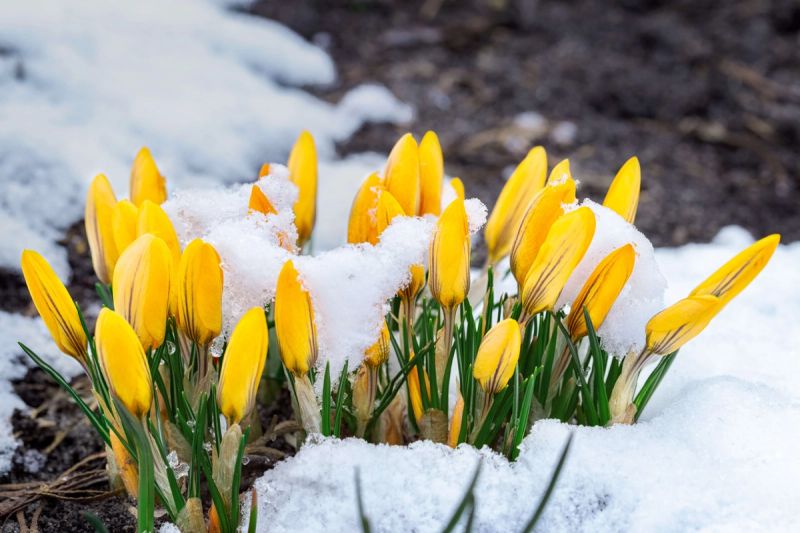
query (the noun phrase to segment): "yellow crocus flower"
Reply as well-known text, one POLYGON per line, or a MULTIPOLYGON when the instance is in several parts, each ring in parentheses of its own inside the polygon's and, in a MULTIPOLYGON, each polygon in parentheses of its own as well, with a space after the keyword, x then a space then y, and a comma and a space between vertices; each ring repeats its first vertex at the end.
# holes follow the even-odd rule
POLYGON ((428 282, 432 296, 445 308, 452 309, 459 305, 464 299, 469 291, 470 277, 470 236, 467 215, 465 209, 464 202, 460 200, 454 200, 447 207, 438 220, 434 236, 431 242, 429 253, 429 273, 428 282))
POLYGON ((302 247, 310 238, 315 224, 318 172, 317 154, 313 137, 308 131, 302 131, 291 151, 287 164, 291 180, 298 188, 298 197, 294 206, 295 222, 298 233, 298 246, 302 247))
POLYGON ((600 262, 595 268, 572 303, 567 321, 567 328, 573 341, 587 335, 587 326, 584 314, 584 307, 588 312, 595 329, 599 329, 611 308, 630 277, 634 268, 636 256, 633 246, 629 243, 613 251, 600 262))
POLYGON ((418 211, 420 200, 420 168, 419 149, 416 141, 411 134, 407 133, 398 140, 391 151, 388 158, 384 172, 384 183, 387 190, 396 198, 406 215, 414 216, 418 211))
POLYGON ((450 180, 450 184, 454 191, 457 197, 463 201, 465 198, 465 190, 463 182, 459 177, 455 177, 450 180))
POLYGON ((137 224, 137 236, 141 236, 147 234, 151 234, 162 239, 167 246, 172 257, 174 266, 179 264, 181 253, 181 247, 174 226, 165 211, 158 205, 149 200, 145 200, 139 207, 139 214, 137 224))
POLYGON ((112 228, 115 244, 120 255, 138 236, 137 231, 139 210, 130 200, 120 200, 114 207, 112 214, 112 228))
POLYGON ((521 346, 521 333, 519 323, 513 319, 504 319, 491 328, 482 340, 477 353, 473 368, 473 376, 479 383, 484 392, 489 395, 495 395, 506 387, 515 370, 519 358, 521 346))
POLYGON ((200 346, 206 346, 220 333, 222 325, 222 309, 223 275, 220 257, 213 246, 199 239, 195 239, 188 244, 182 255, 178 270, 177 285, 178 303, 176 317, 177 325, 185 335, 200 346))
POLYGON ((752 282, 768 263, 780 242, 780 235, 773 234, 758 241, 748 247, 725 264, 700 284, 689 295, 696 296, 707 294, 718 297, 724 306, 752 282))
POLYGON ((267 357, 268 349, 268 330, 264 309, 255 306, 245 313, 235 327, 225 351, 220 372, 217 400, 221 413, 226 416, 229 424, 239 423, 252 409, 267 357))
POLYGON ((141 207, 145 200, 149 200, 158 205, 162 204, 167 198, 166 183, 164 178, 160 173, 150 151, 147 147, 142 147, 135 158, 132 168, 130 178, 130 199, 137 207, 141 207))
POLYGON ((113 286, 114 309, 130 323, 145 349, 158 347, 163 342, 169 305, 173 265, 169 250, 163 240, 151 234, 145 234, 138 238, 121 255, 114 273, 113 286))
POLYGON ((464 401, 463 396, 459 393, 453 411, 450 424, 447 443, 452 449, 457 447, 462 425, 464 405, 464 401))
POLYGON ((251 194, 249 198, 248 208, 250 212, 258 212, 266 215, 277 214, 277 210, 276 209, 258 185, 252 185, 251 194))
POLYGON ((594 214, 589 208, 584 206, 565 214, 553 224, 532 265, 525 279, 521 297, 523 308, 523 323, 541 311, 552 309, 571 274, 584 255, 593 238, 596 224, 594 214))
POLYGON ((383 322, 378 340, 366 350, 364 358, 364 362, 368 367, 376 368, 388 361, 390 348, 390 334, 385 322, 383 322))
POLYGON ((413 303, 415 299, 425 284, 425 271, 423 266, 419 264, 411 265, 410 272, 410 280, 408 284, 405 288, 401 289, 400 293, 404 295, 409 301, 413 303))
POLYGON ((551 171, 547 183, 557 184, 568 181, 574 181, 571 174, 569 159, 564 159, 555 165, 551 171))
POLYGON ((316 365, 318 351, 316 330, 313 307, 310 295, 303 287, 293 262, 289 260, 283 266, 278 278, 275 299, 275 327, 282 360, 287 369, 297 376, 303 376, 316 365))
POLYGON ((662 355, 669 354, 677 350, 700 333, 720 310, 723 304, 718 297, 711 295, 698 295, 685 298, 658 313, 649 320, 646 326, 646 352, 662 355))
POLYGON ((109 284, 112 278, 114 266, 118 257, 118 252, 114 240, 112 225, 112 212, 117 201, 111 185, 105 175, 99 173, 93 180, 87 193, 85 209, 85 227, 95 273, 102 283, 109 284))
MULTIPOLYGON (((407 385, 414 419, 418 422, 421 420, 424 414, 424 408, 422 400, 420 380, 418 373, 418 369, 415 367, 409 371, 407 378, 407 385)), ((427 394, 430 390, 430 384, 427 372, 423 369, 423 375, 427 394)))
POLYGON ((428 214, 439 215, 441 211, 441 197, 444 174, 444 166, 442 150, 438 137, 434 131, 427 131, 419 144, 419 159, 420 199, 417 214, 422 215, 428 214))
POLYGON ((571 179, 557 185, 548 185, 535 196, 521 222, 512 247, 510 260, 511 270, 520 288, 524 282, 526 276, 548 234, 551 227, 564 212, 563 204, 572 204, 575 200, 575 183, 571 179))
POLYGON ((534 197, 544 186, 547 175, 547 158, 544 148, 537 146, 532 149, 514 171, 504 186, 497 200, 486 225, 484 234, 487 247, 489 264, 493 265, 510 253, 519 225, 530 203, 534 197))
POLYGON ((258 175, 259 179, 264 177, 270 174, 271 168, 270 164, 268 163, 264 163, 260 168, 258 175))
POLYGON ((379 193, 375 215, 376 225, 376 230, 378 237, 378 241, 380 241, 380 237, 384 231, 391 223, 394 218, 400 216, 404 216, 405 212, 398 201, 389 191, 384 190, 379 193))
POLYGON ((23 250, 21 258, 21 268, 25 281, 34 304, 59 349, 66 354, 73 357, 85 365, 86 357, 87 338, 81 322, 76 304, 48 262, 37 252, 30 250, 23 250))
POLYGON ((378 241, 375 213, 379 196, 383 188, 382 182, 377 173, 372 173, 362 183, 352 203, 349 216, 347 242, 351 244, 368 243, 375 245, 378 241))
POLYGON ((619 214, 624 219, 631 224, 634 222, 638 206, 640 192, 641 176, 641 170, 638 158, 634 156, 627 160, 619 170, 611 184, 604 200, 603 205, 619 214))
POLYGON ((147 359, 135 331, 122 315, 108 308, 103 308, 98 316, 95 333, 99 361, 111 391, 128 410, 132 414, 137 417, 143 417, 149 412, 152 401, 152 382, 147 359))

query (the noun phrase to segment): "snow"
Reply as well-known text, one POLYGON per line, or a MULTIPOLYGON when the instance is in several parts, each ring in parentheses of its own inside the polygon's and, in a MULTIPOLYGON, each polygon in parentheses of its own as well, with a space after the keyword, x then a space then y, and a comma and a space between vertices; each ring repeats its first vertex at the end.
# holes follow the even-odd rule
POLYGON ((66 227, 81 218, 86 187, 95 173, 106 172, 119 197, 126 196, 130 165, 140 146, 149 145, 170 189, 252 180, 263 161, 284 162, 301 129, 313 132, 322 162, 334 159, 336 142, 345 140, 366 121, 409 121, 414 111, 398 101, 384 88, 374 85, 357 86, 334 105, 316 98, 296 86, 333 83, 335 66, 325 52, 275 22, 231 11, 220 1, 175 0, 165 9, 162 1, 146 0, 116 5, 100 0, 78 0, 68 3, 32 0, 0 3, 0 221, 5 229, 0 237, 0 267, 18 270, 20 249, 34 246, 63 277, 69 272, 65 250, 56 244, 66 227))
MULTIPOLYGON (((550 420, 538 422, 524 442, 520 460, 512 464, 488 450, 475 450, 465 445, 455 450, 423 441, 407 448, 368 444, 355 439, 306 444, 295 457, 280 463, 256 482, 259 498, 259 531, 287 531, 306 530, 349 531, 357 529, 354 476, 356 467, 360 472, 365 508, 375 531, 440 531, 461 496, 480 458, 484 463, 477 489, 476 531, 518 531, 532 513, 569 432, 576 436, 562 476, 539 526, 544 531, 788 531, 800 528, 796 510, 796 482, 800 473, 795 446, 800 435, 800 330, 795 323, 800 309, 800 243, 780 247, 765 271, 712 322, 706 331, 684 348, 638 424, 608 428, 574 427, 550 420)), ((717 267, 754 240, 741 229, 727 228, 711 243, 657 250, 656 257, 670 282, 666 301, 676 301, 717 267)))

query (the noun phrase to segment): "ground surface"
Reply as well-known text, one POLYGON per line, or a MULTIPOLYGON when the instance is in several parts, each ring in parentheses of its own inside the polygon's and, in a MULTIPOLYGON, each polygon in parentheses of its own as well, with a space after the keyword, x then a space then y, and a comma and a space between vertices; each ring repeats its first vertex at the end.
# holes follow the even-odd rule
MULTIPOLYGON (((504 169, 519 160, 531 144, 543 143, 553 159, 569 156, 575 173, 587 193, 600 200, 613 172, 629 155, 638 154, 643 166, 643 190, 637 225, 659 246, 709 240, 722 226, 736 223, 759 235, 779 230, 787 241, 800 239, 800 160, 796 154, 800 136, 800 58, 797 54, 800 6, 792 2, 624 2, 606 5, 598 2, 512 2, 510 7, 493 11, 480 2, 316 2, 312 3, 258 2, 250 11, 279 21, 325 47, 336 62, 340 79, 334 87, 314 92, 334 101, 352 87, 366 81, 378 81, 418 110, 411 128, 417 134, 434 128, 442 138, 448 172, 463 177, 470 193, 493 205, 504 169)), ((36 370, 14 385, 18 394, 31 408, 47 404, 35 418, 18 412, 13 423, 22 441, 14 469, 0 480, 2 484, 52 480, 80 459, 102 449, 77 410, 36 370), (36 474, 24 468, 25 453, 48 452, 36 474), (63 438, 55 428, 67 428, 63 438)), ((28 526, 35 518, 41 531, 90 531, 81 513, 87 509, 101 517, 112 531, 133 530, 134 521, 122 497, 90 503, 65 502, 50 498, 28 508, 23 517, 28 526)), ((92 274, 80 225, 65 236, 75 280, 69 290, 83 302, 92 300, 92 274)), ((394 126, 368 125, 340 147, 341 155, 369 150, 384 152, 403 130, 394 126)), ((18 275, 1 275, 0 306, 7 311, 32 312, 18 275)), ((13 514, 0 521, 0 531, 19 531, 18 518, 13 514)), ((261 418, 267 426, 274 412, 264 412, 261 418)), ((286 402, 277 414, 287 417, 286 402)), ((97 460, 90 468, 103 468, 97 460)))

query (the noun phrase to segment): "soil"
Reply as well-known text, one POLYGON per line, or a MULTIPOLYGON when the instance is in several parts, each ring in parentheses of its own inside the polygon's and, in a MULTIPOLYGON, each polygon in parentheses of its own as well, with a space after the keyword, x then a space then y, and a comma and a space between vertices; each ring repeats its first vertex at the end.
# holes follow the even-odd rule
MULTIPOLYGON (((614 172, 630 155, 638 155, 643 167, 643 186, 637 225, 659 246, 711 239, 723 225, 740 224, 757 235, 780 231, 786 241, 800 240, 800 158, 796 156, 800 133, 800 4, 791 0, 714 2, 707 0, 597 2, 593 1, 495 0, 332 1, 307 3, 259 1, 248 11, 278 20, 327 49, 337 66, 340 80, 332 87, 309 89, 326 100, 337 101, 350 89, 366 81, 384 84, 399 98, 416 106, 416 119, 409 125, 368 124, 338 148, 341 155, 369 150, 385 152, 406 129, 420 135, 429 128, 437 131, 444 147, 447 172, 464 178, 468 193, 492 205, 502 183, 502 178, 533 144, 544 144, 552 162, 569 156, 574 175, 582 182, 582 193, 600 201, 614 172)), ((102 451, 101 443, 79 411, 40 370, 32 370, 13 387, 31 410, 15 413, 12 424, 21 442, 10 473, 0 478, 0 484, 55 481, 71 466, 102 451)), ((82 513, 95 513, 111 531, 134 531, 135 521, 127 497, 108 493, 108 484, 99 476, 75 496, 98 499, 76 502, 47 496, 26 507, 23 514, 0 517, 0 532, 21 531, 20 523, 40 531, 94 531, 82 513)), ((295 451, 278 429, 292 416, 286 390, 257 410, 264 432, 263 446, 277 451, 253 453, 243 475, 243 489, 284 454, 295 451)), ((68 289, 84 306, 95 301, 93 272, 81 223, 64 234, 74 277, 68 289)), ((35 314, 20 276, 0 271, 0 309, 35 314)), ((80 468, 88 472, 103 468, 102 458, 95 457, 80 468)))

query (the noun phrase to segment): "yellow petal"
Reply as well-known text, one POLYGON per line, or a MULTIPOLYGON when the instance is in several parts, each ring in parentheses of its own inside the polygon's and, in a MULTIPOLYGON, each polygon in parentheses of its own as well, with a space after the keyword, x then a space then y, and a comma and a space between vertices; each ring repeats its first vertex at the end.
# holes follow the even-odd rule
POLYGON ((120 255, 137 237, 137 231, 139 210, 130 200, 120 200, 114 207, 112 214, 112 227, 115 244, 120 255))
POLYGON ((106 176, 99 173, 92 182, 87 194, 85 210, 85 227, 91 254, 93 267, 98 278, 105 284, 110 283, 118 254, 114 240, 112 224, 112 212, 117 201, 112 188, 106 176))
MULTIPOLYGON (((418 421, 424 416, 424 408, 421 393, 420 381, 417 367, 413 367, 409 372, 407 379, 407 385, 413 413, 416 421, 418 421)), ((422 371, 425 383, 426 393, 429 393, 430 389, 430 384, 427 372, 423 369, 422 371)), ((413 359, 413 352, 410 358, 413 359)))
POLYGON ((388 361, 389 355, 390 343, 389 332, 385 322, 382 325, 379 338, 371 347, 367 349, 364 359, 364 363, 368 366, 375 368, 388 361))
POLYGON ((270 174, 270 170, 271 168, 269 163, 263 163, 259 171, 258 178, 262 178, 270 174))
POLYGON ((448 205, 438 220, 436 230, 430 246, 429 255, 429 273, 428 282, 432 296, 445 308, 452 308, 460 304, 464 299, 469 290, 470 278, 470 239, 468 221, 463 201, 456 199, 448 205))
POLYGON ((152 383, 146 356, 136 334, 127 321, 119 313, 103 307, 97 319, 95 337, 99 361, 112 393, 134 416, 141 417, 147 414, 152 402, 152 383))
POLYGON ((317 341, 313 307, 309 293, 304 289, 299 278, 299 274, 291 260, 284 264, 278 277, 275 300, 275 327, 282 360, 287 369, 297 376, 304 376, 310 368, 315 366, 317 358, 317 341))
POLYGON ((636 254, 631 244, 627 244, 609 253, 595 268, 572 303, 569 315, 567 319, 567 326, 573 341, 588 334, 584 313, 584 307, 588 311, 594 328, 599 329, 611 308, 627 282, 633 270, 636 258, 636 254))
POLYGON ((389 155, 384 172, 384 183, 387 190, 397 199, 405 214, 413 216, 417 213, 420 200, 420 167, 419 150, 416 139, 408 132, 397 141, 389 155))
POLYGON ((464 400, 459 391, 456 403, 453 410, 448 436, 448 444, 452 449, 457 447, 462 425, 464 404, 464 400))
POLYGON ((420 291, 423 287, 425 282, 425 271, 422 265, 416 264, 418 265, 412 265, 410 269, 410 280, 408 284, 405 288, 401 289, 400 293, 413 302, 420 291))
POLYGON ((298 198, 294 206, 295 222, 298 233, 298 247, 302 245, 309 240, 315 224, 318 171, 317 155, 313 136, 307 131, 302 131, 291 151, 287 165, 290 173, 290 179, 298 188, 298 198))
POLYGON ((158 205, 149 200, 145 200, 139 207, 139 214, 137 224, 137 236, 141 236, 147 234, 151 234, 162 239, 167 246, 169 250, 175 265, 179 264, 181 253, 181 249, 177 234, 171 221, 165 211, 158 205))
POLYGON ((376 229, 379 241, 383 232, 391 223, 394 218, 405 214, 400 204, 390 192, 384 190, 379 193, 375 217, 376 221, 376 229))
POLYGON ((444 173, 444 166, 442 150, 436 132, 428 131, 423 137, 419 145, 420 200, 417 215, 423 215, 428 214, 439 215, 441 211, 441 198, 444 173))
POLYGON ((361 185, 352 203, 348 223, 348 243, 355 244, 364 243, 377 244, 378 237, 375 214, 380 192, 383 188, 381 180, 375 172, 368 176, 361 185))
POLYGON ((512 319, 505 319, 498 323, 483 337, 476 356, 473 369, 473 376, 480 384, 482 388, 487 394, 494 395, 506 387, 515 370, 519 357, 521 345, 521 333, 519 323, 512 319))
POLYGON ((558 185, 548 185, 536 195, 521 222, 512 247, 510 263, 512 272, 519 285, 522 285, 531 266, 547 236, 548 232, 553 224, 564 212, 563 205, 573 203, 575 199, 575 183, 570 179, 558 185))
POLYGON ((457 198, 461 199, 462 201, 465 200, 465 190, 464 185, 461 179, 457 177, 455 177, 450 180, 450 184, 456 194, 457 198))
POLYGON ((554 166, 550 173, 547 183, 556 184, 570 181, 574 181, 571 174, 569 159, 564 159, 554 166))
POLYGON ((132 243, 121 255, 114 273, 113 288, 114 308, 132 326, 144 349, 159 347, 163 341, 170 301, 171 279, 173 267, 170 253, 163 240, 151 234, 145 234, 132 243))
POLYGON ((488 250, 490 264, 495 264, 501 259, 510 253, 520 223, 527 209, 534 197, 544 186, 547 175, 547 159, 545 149, 537 146, 531 150, 514 171, 504 186, 497 200, 486 225, 485 232, 485 239, 488 250))
POLYGON ((251 189, 251 193, 248 207, 250 212, 258 212, 266 215, 277 214, 277 211, 273 205, 258 185, 253 185, 251 189))
POLYGON ((178 327, 192 340, 200 346, 206 346, 220 333, 222 324, 223 271, 220 265, 220 257, 213 246, 199 239, 195 239, 188 244, 182 255, 178 271, 177 286, 178 302, 176 320, 178 327))
POLYGON ((544 310, 552 310, 570 275, 583 257, 591 242, 595 231, 595 215, 589 208, 584 206, 565 214, 553 224, 523 283, 522 302, 525 315, 529 318, 544 310))
POLYGON ((130 177, 130 200, 139 208, 145 200, 149 200, 159 205, 167 199, 166 184, 165 179, 160 173, 152 156, 149 149, 143 146, 138 153, 133 164, 130 177))
POLYGON ((652 353, 664 355, 669 354, 677 350, 700 333, 717 313, 723 305, 718 297, 710 295, 700 295, 687 297, 658 313, 649 320, 646 326, 646 340, 647 350, 652 353))
POLYGON ((231 424, 240 422, 252 409, 255 403, 255 398, 267 358, 268 346, 268 330, 264 309, 255 306, 245 313, 235 327, 224 354, 220 374, 217 400, 220 410, 231 424))
POLYGON ((617 213, 628 222, 632 224, 634 222, 638 206, 640 192, 641 174, 640 165, 638 159, 634 156, 625 162, 618 172, 611 184, 604 200, 603 205, 617 213))
POLYGON ((23 250, 21 258, 21 268, 25 281, 34 304, 59 349, 85 365, 87 340, 76 305, 74 301, 51 267, 41 255, 31 250, 23 250))
POLYGON ((118 436, 116 432, 112 430, 109 434, 114 460, 120 477, 129 496, 134 497, 138 497, 138 465, 118 436))
POLYGON ((754 279, 768 263, 780 242, 780 235, 773 234, 756 242, 738 254, 706 279, 691 292, 690 296, 709 294, 718 297, 724 306, 750 284, 754 279))

